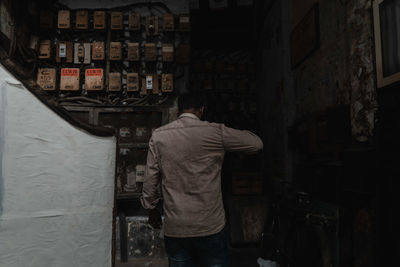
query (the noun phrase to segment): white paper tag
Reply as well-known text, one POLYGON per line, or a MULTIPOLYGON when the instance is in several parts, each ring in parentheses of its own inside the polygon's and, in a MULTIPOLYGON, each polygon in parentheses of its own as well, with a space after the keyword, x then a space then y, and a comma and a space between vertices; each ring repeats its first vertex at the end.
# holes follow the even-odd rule
POLYGON ((151 76, 146 76, 146 89, 148 90, 152 90, 153 88, 153 77, 151 76))

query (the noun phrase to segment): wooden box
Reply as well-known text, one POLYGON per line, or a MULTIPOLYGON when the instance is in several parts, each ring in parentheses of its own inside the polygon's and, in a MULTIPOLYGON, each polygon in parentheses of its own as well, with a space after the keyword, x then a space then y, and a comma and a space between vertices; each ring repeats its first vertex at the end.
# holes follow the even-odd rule
POLYGON ((173 81, 173 74, 162 74, 161 83, 161 91, 164 92, 173 92, 174 88, 173 81))
POLYGON ((88 29, 88 11, 80 10, 78 11, 76 11, 76 16, 75 25, 76 29, 80 29, 85 30, 83 29, 88 29))
POLYGON ((62 68, 61 71, 60 86, 60 90, 65 91, 63 90, 72 91, 78 91, 80 88, 80 77, 79 68, 62 68))
POLYGON ((68 10, 60 10, 58 13, 58 28, 61 29, 70 29, 71 25, 70 24, 70 11, 68 10))
POLYGON ((140 31, 141 27, 141 17, 139 13, 131 12, 129 13, 128 26, 129 30, 136 31, 140 31))
POLYGON ((108 91, 120 91, 121 89, 121 73, 117 72, 113 72, 115 73, 109 73, 108 86, 108 91))
POLYGON ((166 32, 173 32, 175 30, 174 21, 174 16, 172 14, 168 14, 168 13, 163 15, 163 31, 166 32))
POLYGON ((105 29, 106 21, 106 16, 104 11, 95 11, 93 15, 93 28, 96 29, 105 29))
POLYGON ((139 90, 139 74, 137 73, 128 73, 127 76, 127 91, 130 92, 138 92, 139 90))
POLYGON ((56 69, 54 68, 40 68, 38 69, 37 78, 37 84, 44 90, 48 91, 52 91, 56 90, 56 69))
POLYGON ((122 30, 123 28, 123 13, 121 12, 111 12, 111 29, 114 30, 122 30))
POLYGON ((157 47, 155 43, 146 43, 144 47, 144 60, 149 62, 153 62, 157 60, 157 47))
POLYGON ((140 55, 139 51, 140 51, 139 43, 135 42, 136 43, 128 43, 128 51, 127 60, 130 61, 139 61, 140 59, 140 55))
POLYGON ((146 18, 146 34, 150 36, 158 35, 158 17, 156 16, 149 16, 147 17, 146 18))
POLYGON ((86 91, 98 91, 103 90, 103 69, 99 68, 94 69, 92 68, 88 69, 86 69, 85 74, 85 87, 86 91))
POLYGON ((49 40, 42 40, 41 42, 40 40, 39 53, 39 59, 50 59, 51 57, 51 41, 49 40))
POLYGON ((121 42, 110 42, 110 60, 122 60, 122 47, 121 42))
POLYGON ((166 43, 162 45, 162 61, 165 62, 170 62, 174 61, 174 45, 171 43, 166 43))
POLYGON ((92 60, 103 60, 105 59, 105 55, 104 42, 93 42, 92 45, 92 60))

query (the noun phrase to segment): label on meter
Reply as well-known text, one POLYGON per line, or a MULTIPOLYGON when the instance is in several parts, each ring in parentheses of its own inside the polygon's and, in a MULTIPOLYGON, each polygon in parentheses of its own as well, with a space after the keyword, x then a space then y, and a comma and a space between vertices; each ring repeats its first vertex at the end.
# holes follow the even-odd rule
POLYGON ((103 90, 103 69, 99 69, 101 68, 97 69, 86 69, 85 74, 85 89, 88 91, 94 91, 103 90))
POLYGON ((75 91, 79 90, 79 69, 77 68, 64 68, 62 69, 61 70, 60 89, 60 90, 64 90, 75 91))
POLYGON ((37 78, 37 84, 44 90, 49 90, 51 91, 56 89, 56 70, 53 68, 40 68, 38 69, 37 78))

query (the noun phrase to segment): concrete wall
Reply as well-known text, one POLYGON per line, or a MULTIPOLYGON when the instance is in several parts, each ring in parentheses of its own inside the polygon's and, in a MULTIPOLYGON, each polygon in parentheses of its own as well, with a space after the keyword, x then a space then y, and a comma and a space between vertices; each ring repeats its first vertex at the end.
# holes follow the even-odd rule
POLYGON ((262 29, 258 34, 263 37, 258 44, 258 79, 257 84, 260 89, 261 117, 263 124, 264 139, 266 143, 265 149, 268 172, 274 176, 290 178, 291 174, 291 168, 292 156, 287 149, 287 127, 291 126, 296 119, 309 116, 315 111, 323 111, 330 107, 347 104, 351 107, 351 121, 353 142, 372 142, 375 124, 376 102, 375 74, 374 70, 372 48, 372 0, 343 1, 317 0, 298 1, 294 0, 284 0, 282 1, 269 1, 271 7, 265 16, 262 29), (290 33, 315 3, 319 3, 320 47, 296 68, 292 69, 290 61, 290 33))

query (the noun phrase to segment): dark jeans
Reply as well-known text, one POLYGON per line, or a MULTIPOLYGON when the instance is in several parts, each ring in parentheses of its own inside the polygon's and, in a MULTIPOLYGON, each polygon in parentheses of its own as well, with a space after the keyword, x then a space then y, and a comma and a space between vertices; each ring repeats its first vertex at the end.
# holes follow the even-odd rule
POLYGON ((213 235, 200 237, 180 238, 169 237, 165 236, 165 246, 169 261, 169 267, 228 267, 228 263, 229 259, 228 254, 227 239, 225 229, 220 232, 213 235))

